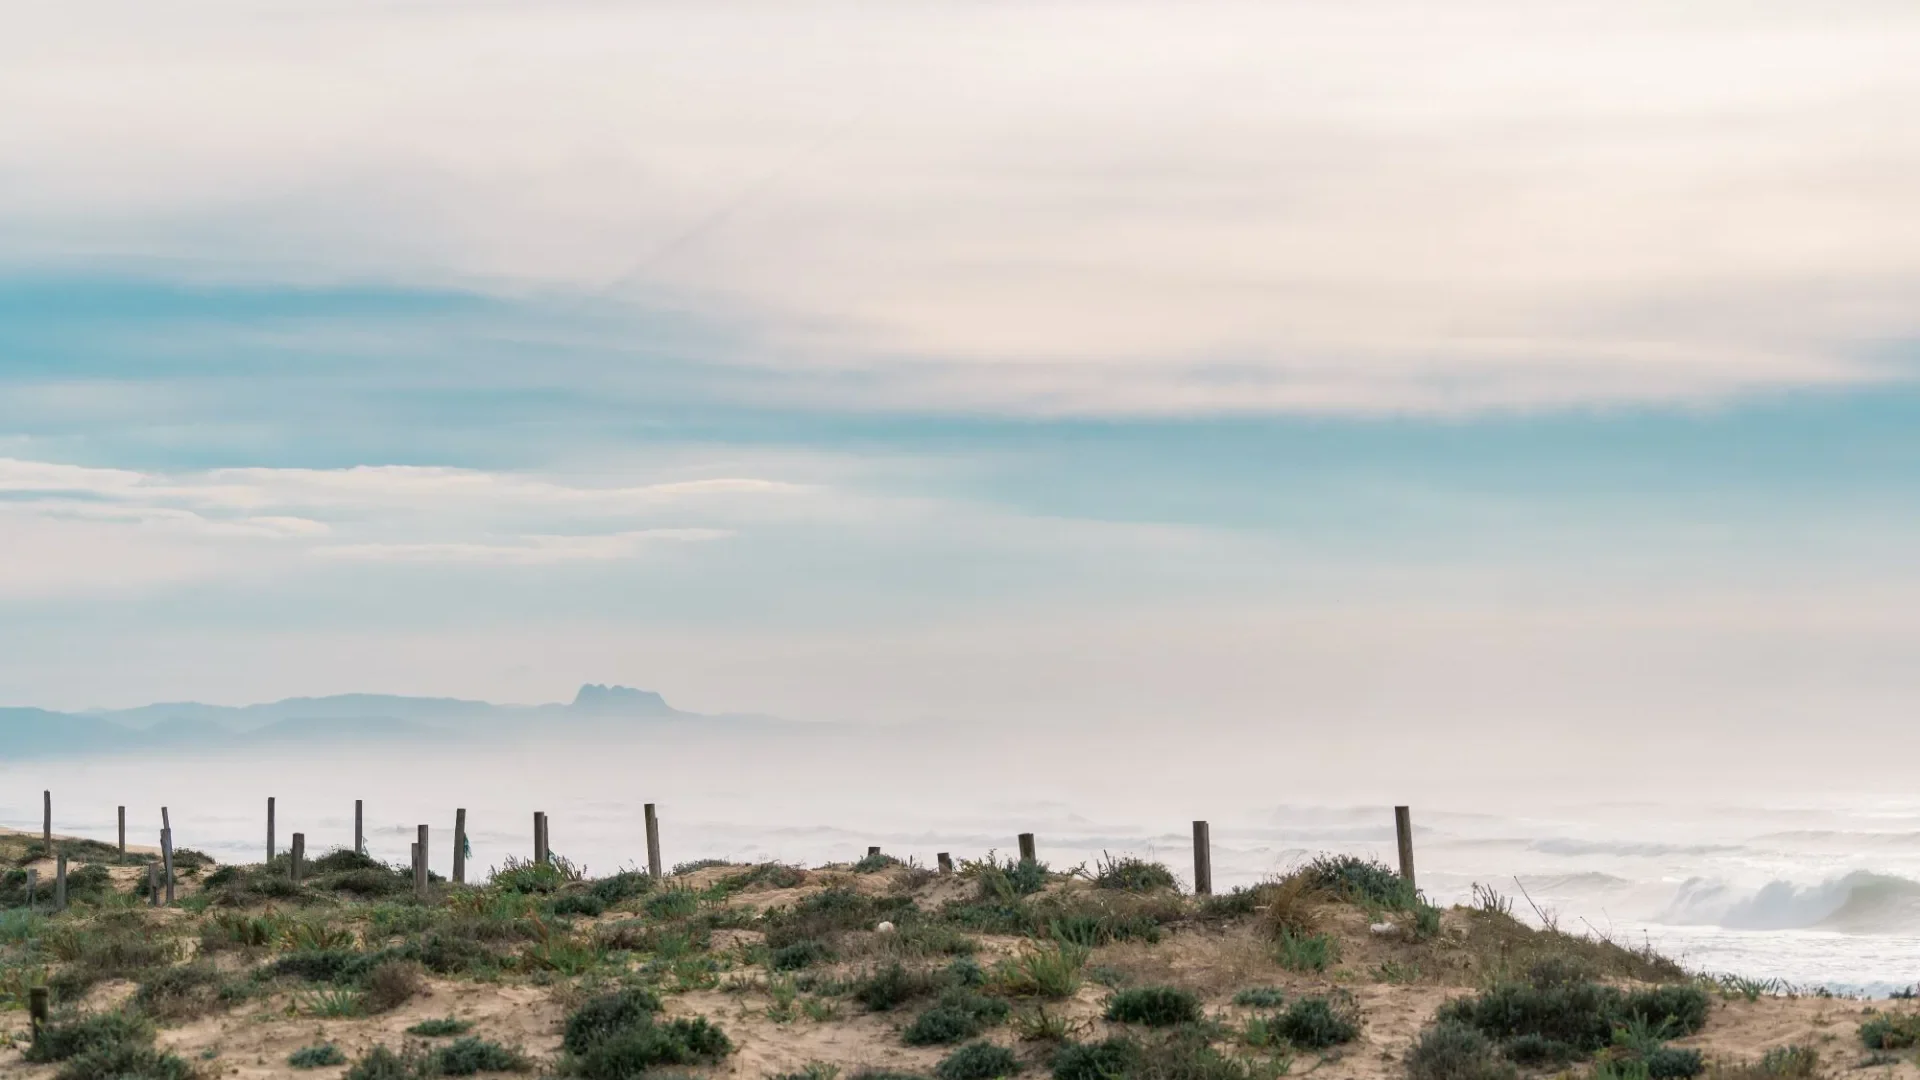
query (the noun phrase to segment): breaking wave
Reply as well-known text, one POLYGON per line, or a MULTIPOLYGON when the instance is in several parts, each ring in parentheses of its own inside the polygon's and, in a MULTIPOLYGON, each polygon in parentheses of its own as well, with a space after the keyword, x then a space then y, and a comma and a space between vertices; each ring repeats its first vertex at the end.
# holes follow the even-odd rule
POLYGON ((1858 871, 1814 885, 1773 880, 1755 892, 1744 892, 1717 881, 1695 878, 1684 882, 1659 920, 1674 925, 1711 925, 1740 930, 1820 929, 1852 934, 1892 934, 1920 932, 1920 883, 1903 877, 1858 871))

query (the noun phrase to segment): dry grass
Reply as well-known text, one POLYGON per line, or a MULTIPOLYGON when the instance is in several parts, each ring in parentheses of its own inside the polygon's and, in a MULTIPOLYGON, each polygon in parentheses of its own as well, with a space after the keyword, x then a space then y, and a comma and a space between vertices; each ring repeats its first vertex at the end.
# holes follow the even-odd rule
POLYGON ((1305 873, 1296 872, 1278 880, 1258 887, 1256 901, 1260 922, 1268 937, 1277 940, 1287 935, 1302 939, 1320 932, 1321 922, 1319 908, 1331 899, 1313 884, 1305 873))

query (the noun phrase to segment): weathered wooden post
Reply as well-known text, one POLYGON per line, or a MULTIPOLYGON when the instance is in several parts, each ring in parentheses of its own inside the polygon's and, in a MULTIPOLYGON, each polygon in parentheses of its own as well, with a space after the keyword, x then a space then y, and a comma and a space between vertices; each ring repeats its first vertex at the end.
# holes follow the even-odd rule
POLYGON ((118 826, 118 848, 121 854, 126 854, 126 809, 123 804, 117 808, 118 826))
POLYGON ((270 865, 275 853, 275 797, 268 797, 267 802, 266 831, 266 864, 270 865))
POLYGON ((652 803, 646 803, 644 807, 645 832, 648 851, 648 862, 650 876, 657 881, 662 878, 662 863, 656 806, 652 803))
POLYGON ((533 859, 536 864, 541 864, 547 862, 547 853, 545 849, 545 812, 536 810, 533 814, 533 859))
POLYGON ((53 903, 53 911, 58 912, 66 911, 67 906, 67 859, 65 851, 60 851, 56 857, 55 879, 53 903))
POLYGON ((43 793, 43 844, 47 854, 52 855, 52 818, 51 791, 46 789, 43 793))
POLYGON ((294 832, 291 838, 290 867, 290 877, 293 884, 299 885, 302 879, 304 854, 305 854, 304 833, 300 832, 294 832))
POLYGON ((1037 862, 1035 836, 1031 833, 1021 833, 1018 837, 1018 847, 1021 862, 1037 862))
POLYGON ((150 859, 147 864, 147 884, 150 906, 157 908, 160 904, 159 865, 157 861, 150 859))
POLYGON ((31 1034, 34 1042, 38 1042, 41 1030, 49 1018, 49 989, 45 986, 36 986, 29 989, 29 1006, 31 1034))
POLYGON ((161 845, 162 867, 164 878, 165 904, 173 904, 175 883, 172 855, 172 842, 168 807, 162 806, 163 827, 161 831, 161 845))
POLYGON ((880 846, 876 845, 871 845, 868 849, 867 853, 868 857, 878 856, 882 854, 882 850, 880 846))
POLYGON ((37 869, 29 867, 26 871, 26 889, 28 912, 33 912, 37 906, 37 869))
POLYGON ((456 884, 465 884, 465 863, 467 842, 466 819, 467 810, 458 807, 456 814, 453 848, 452 881, 456 884))
POLYGON ((410 844, 411 858, 411 868, 414 880, 414 885, 417 898, 425 891, 422 885, 421 853, 419 843, 415 841, 410 844))
POLYGON ((421 823, 418 827, 418 839, 419 863, 416 879, 418 891, 423 900, 426 896, 430 882, 429 864, 430 860, 429 826, 421 823))
POLYGON ((365 855, 366 851, 363 827, 363 800, 356 799, 354 806, 354 849, 357 853, 365 855))
POLYGON ((1410 893, 1417 890, 1415 873, 1412 828, 1410 818, 1410 808, 1406 806, 1396 806, 1394 810, 1400 869, 1400 875, 1410 893))
POLYGON ((946 852, 940 852, 936 855, 939 872, 942 874, 951 874, 954 868, 950 853, 946 852))
POLYGON ((1194 876, 1194 894, 1201 896, 1211 895, 1212 889, 1210 842, 1210 828, 1208 822, 1196 819, 1192 824, 1193 834, 1194 876))

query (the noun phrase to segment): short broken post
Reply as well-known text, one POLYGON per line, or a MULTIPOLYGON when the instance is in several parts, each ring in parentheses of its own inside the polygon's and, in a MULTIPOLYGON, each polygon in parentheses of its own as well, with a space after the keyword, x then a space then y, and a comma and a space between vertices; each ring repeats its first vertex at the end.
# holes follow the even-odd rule
POLYGON ((467 811, 463 808, 457 808, 453 841, 452 881, 456 884, 465 884, 465 862, 467 841, 466 826, 466 817, 467 811))
POLYGON ((1400 875, 1409 893, 1415 893, 1417 889, 1415 874, 1412 829, 1410 818, 1410 810, 1408 806, 1396 806, 1394 810, 1400 869, 1400 875))
POLYGON ((47 854, 52 854, 52 818, 51 791, 46 789, 43 793, 43 845, 47 854))
POLYGON ((126 854, 126 809, 123 804, 117 808, 118 826, 118 848, 121 854, 126 854))
POLYGON ((364 855, 366 851, 364 839, 363 820, 363 800, 356 799, 354 805, 354 849, 356 853, 364 855))
POLYGON ((1021 833, 1018 837, 1018 845, 1020 860, 1024 862, 1037 863, 1035 836, 1031 833, 1021 833))
POLYGON ((644 819, 648 856, 649 875, 656 881, 662 878, 662 863, 656 806, 652 803, 646 803, 644 807, 644 819))
POLYGON ((870 845, 867 852, 868 857, 878 856, 882 854, 882 850, 880 846, 876 845, 870 845))
POLYGON ((156 907, 160 906, 159 865, 157 861, 150 859, 147 864, 147 886, 150 906, 156 907))
POLYGON ((34 868, 27 868, 26 873, 26 886, 27 906, 30 913, 37 909, 37 879, 38 871, 34 868))
POLYGON ((424 890, 422 884, 421 852, 419 843, 415 841, 410 844, 411 858, 411 866, 416 896, 420 895, 424 890))
POLYGON ((1192 822, 1194 866, 1194 893, 1198 896, 1212 895, 1211 857, 1210 850, 1210 828, 1208 822, 1200 819, 1192 822))
POLYGON ((166 905, 171 905, 174 899, 175 880, 172 855, 172 842, 168 807, 161 807, 163 826, 161 832, 161 848, 163 879, 166 905))
POLYGON ((31 1034, 34 1042, 38 1043, 41 1031, 49 1017, 49 989, 45 986, 36 986, 29 989, 29 1009, 31 1034))
POLYGON ((294 832, 291 838, 290 865, 290 879, 294 885, 299 885, 302 879, 304 855, 305 851, 304 832, 294 832))
POLYGON ((56 857, 56 862, 53 907, 54 912, 64 912, 67 907, 67 858, 65 852, 61 850, 56 857))
POLYGON ((942 874, 951 874, 954 868, 950 853, 946 852, 940 852, 936 855, 939 872, 942 874))
POLYGON ((544 864, 547 860, 547 853, 545 847, 545 812, 536 810, 533 814, 533 861, 537 864, 544 864))
POLYGON ((266 864, 270 865, 275 853, 276 846, 275 829, 275 797, 268 797, 267 802, 266 829, 266 864))

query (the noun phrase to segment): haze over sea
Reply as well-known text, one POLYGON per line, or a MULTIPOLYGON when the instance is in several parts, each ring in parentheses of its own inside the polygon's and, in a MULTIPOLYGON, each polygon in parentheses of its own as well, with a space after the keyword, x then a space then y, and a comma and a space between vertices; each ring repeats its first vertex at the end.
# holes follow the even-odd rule
POLYGON ((621 735, 556 732, 497 743, 458 738, 367 746, 49 759, 0 764, 0 824, 36 829, 42 788, 54 791, 58 830, 111 840, 115 805, 128 805, 133 840, 151 842, 161 805, 169 806, 178 842, 228 860, 258 861, 263 850, 265 797, 277 798, 280 847, 301 830, 312 852, 350 844, 353 799, 366 800, 370 853, 403 864, 417 823, 433 827, 435 871, 449 873, 453 808, 467 808, 474 867, 530 854, 532 811, 548 811, 553 850, 600 873, 645 862, 641 804, 659 803, 667 863, 712 857, 817 864, 856 859, 871 845, 930 866, 939 850, 963 859, 1012 850, 1017 832, 1038 833, 1041 857, 1058 869, 1124 852, 1162 860, 1191 882, 1190 820, 1211 821, 1217 889, 1252 883, 1324 850, 1395 859, 1391 803, 1413 800, 1420 885, 1440 903, 1467 903, 1477 882, 1511 897, 1521 918, 1558 917, 1561 926, 1654 947, 1694 969, 1881 996, 1920 981, 1920 800, 1840 790, 1761 798, 1737 789, 1607 795, 1606 769, 1583 795, 1573 777, 1519 781, 1470 764, 1436 778, 1410 760, 1358 751, 1309 762, 1283 743, 1199 730, 1186 740, 1135 730, 1034 730, 986 721, 962 731, 777 725, 755 732, 674 729, 621 735))

